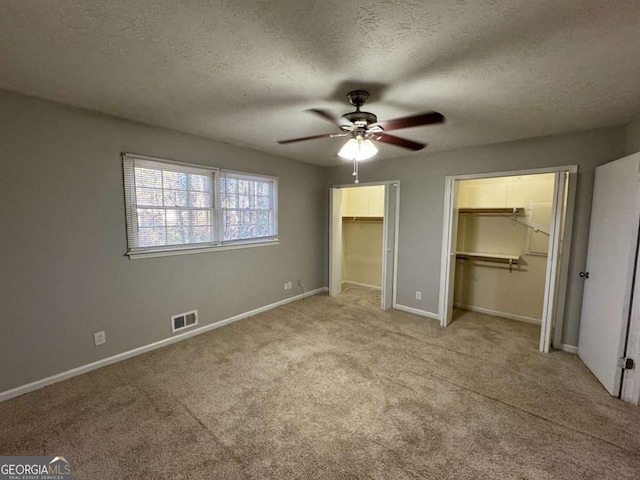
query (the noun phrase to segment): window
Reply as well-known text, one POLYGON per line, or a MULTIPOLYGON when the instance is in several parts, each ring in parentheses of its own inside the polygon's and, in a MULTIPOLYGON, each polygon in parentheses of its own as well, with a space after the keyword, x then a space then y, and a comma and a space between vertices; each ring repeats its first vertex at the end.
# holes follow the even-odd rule
POLYGON ((223 241, 230 241, 257 238, 272 237, 275 233, 275 209, 274 180, 237 173, 223 172, 220 175, 220 190, 223 230, 223 241))
POLYGON ((128 154, 123 154, 129 256, 154 256, 166 254, 191 252, 235 246, 246 246, 277 241, 277 178, 227 171, 222 171, 217 168, 184 164, 128 154))

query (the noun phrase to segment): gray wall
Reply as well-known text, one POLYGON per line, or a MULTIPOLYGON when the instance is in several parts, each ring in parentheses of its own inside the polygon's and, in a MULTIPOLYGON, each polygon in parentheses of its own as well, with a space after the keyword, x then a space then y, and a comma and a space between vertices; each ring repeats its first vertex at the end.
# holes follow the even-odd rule
POLYGON ((626 154, 629 155, 640 151, 640 115, 626 126, 626 154))
POLYGON ((284 281, 301 279, 310 290, 326 285, 325 169, 189 135, 91 113, 45 101, 0 91, 0 245, 0 365, 0 392, 171 336, 169 315, 198 308, 201 326, 296 295, 299 289, 283 291, 284 281), (279 176, 279 215, 280 245, 218 252, 135 260, 125 258, 126 240, 121 157, 124 151, 279 176), (94 348, 92 333, 106 330, 108 344, 94 348))
MULTIPOLYGON (((418 153, 402 159, 365 163, 360 168, 360 182, 400 179, 401 185, 397 302, 400 304, 438 314, 438 305, 444 201, 445 175, 505 171, 552 166, 578 164, 579 169, 568 293, 562 342, 577 346, 582 296, 582 281, 577 274, 585 265, 594 170, 597 166, 625 155, 625 128, 619 127, 458 150, 438 153, 418 153), (415 291, 422 291, 422 300, 415 300, 415 291)), ((328 186, 352 182, 350 165, 330 168, 327 180, 328 186)))
MULTIPOLYGON (((171 336, 168 316, 198 307, 202 326, 295 295, 299 290, 283 291, 282 283, 300 278, 310 290, 327 285, 327 186, 351 182, 349 165, 326 169, 194 136, 96 114, 50 102, 0 91, 0 281, 0 360, 3 366, 0 376, 0 392, 171 336), (132 261, 125 257, 126 243, 121 158, 124 151, 279 176, 281 245, 132 261), (93 348, 92 333, 105 329, 109 343, 93 348)), ((585 264, 594 166, 640 150, 640 118, 623 128, 615 128, 438 153, 419 153, 406 158, 362 164, 362 182, 401 179, 401 198, 398 303, 437 313, 445 175, 575 164, 580 166, 569 291, 563 342, 577 344, 583 283, 576 276, 585 264), (414 291, 423 291, 423 301, 415 301, 414 291)))

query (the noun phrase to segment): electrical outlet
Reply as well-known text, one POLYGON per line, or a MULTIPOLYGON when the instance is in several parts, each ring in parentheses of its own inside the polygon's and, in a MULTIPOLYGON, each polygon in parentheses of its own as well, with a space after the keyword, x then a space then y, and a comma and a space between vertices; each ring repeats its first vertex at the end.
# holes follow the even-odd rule
POLYGON ((288 289, 292 289, 293 288, 292 285, 292 281, 289 281, 287 285, 288 285, 288 289))
POLYGON ((94 333, 94 346, 98 346, 104 344, 106 344, 106 335, 104 331, 100 331, 102 332, 98 332, 94 333))
POLYGON ((422 296, 421 292, 420 291, 416 291, 416 295, 415 296, 416 300, 421 300, 422 296))
POLYGON ((286 281, 284 284, 284 290, 288 290, 289 288, 288 284, 286 281))

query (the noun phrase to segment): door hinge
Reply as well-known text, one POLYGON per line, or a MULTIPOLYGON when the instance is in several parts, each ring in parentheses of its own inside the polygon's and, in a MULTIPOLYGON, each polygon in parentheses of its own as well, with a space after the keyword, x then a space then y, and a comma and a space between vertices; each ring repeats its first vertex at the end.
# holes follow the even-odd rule
POLYGON ((624 370, 631 370, 634 368, 635 364, 634 360, 632 358, 626 357, 620 357, 618 361, 618 367, 622 368, 624 370))

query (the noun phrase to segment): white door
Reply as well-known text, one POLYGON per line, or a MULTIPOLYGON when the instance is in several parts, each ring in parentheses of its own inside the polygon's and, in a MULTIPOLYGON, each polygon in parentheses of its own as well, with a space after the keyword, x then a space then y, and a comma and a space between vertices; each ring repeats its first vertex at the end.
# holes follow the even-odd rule
POLYGON ((563 223, 562 218, 564 213, 565 201, 565 191, 567 184, 567 172, 556 172, 553 199, 550 229, 550 233, 545 282, 545 288, 539 349, 541 352, 548 353, 550 349, 551 339, 555 320, 557 296, 557 285, 559 273, 563 223))
POLYGON ((596 168, 586 271, 589 277, 584 279, 584 292, 578 350, 578 355, 599 380, 611 395, 618 396, 620 392, 622 372, 617 360, 623 355, 628 325, 635 258, 638 236, 638 224, 640 208, 639 179, 640 153, 629 156, 596 168))
POLYGON ((456 256, 457 244, 458 207, 458 201, 459 181, 452 179, 449 187, 451 190, 449 210, 451 213, 449 235, 449 241, 443 244, 449 245, 449 249, 446 253, 449 262, 446 281, 448 286, 445 302, 445 311, 442 317, 441 326, 447 326, 452 322, 453 312, 453 298, 455 287, 456 256))
POLYGON ((382 275, 381 283, 382 287, 381 296, 381 309, 386 310, 392 308, 393 300, 393 286, 395 255, 396 223, 397 199, 399 184, 386 184, 385 189, 384 222, 383 230, 382 275))
POLYGON ((329 272, 329 295, 334 296, 341 293, 342 275, 342 260, 343 256, 342 239, 342 190, 338 188, 331 188, 330 193, 330 211, 329 272))

